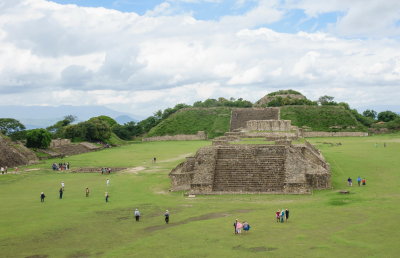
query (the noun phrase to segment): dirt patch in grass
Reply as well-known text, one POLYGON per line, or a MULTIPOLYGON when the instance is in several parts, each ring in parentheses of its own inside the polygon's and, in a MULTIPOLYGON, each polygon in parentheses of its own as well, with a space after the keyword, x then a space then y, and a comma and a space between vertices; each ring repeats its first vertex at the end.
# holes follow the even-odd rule
POLYGON ((48 255, 44 254, 36 254, 34 255, 24 257, 27 258, 45 258, 50 257, 48 255))
POLYGON ((85 251, 78 251, 76 252, 71 254, 66 257, 71 258, 77 258, 90 257, 90 253, 89 253, 85 251))
POLYGON ((174 158, 162 160, 158 161, 161 163, 167 162, 171 162, 175 161, 180 160, 193 155, 193 153, 185 153, 187 154, 183 154, 178 156, 174 158))
POLYGON ((196 221, 199 221, 212 219, 230 216, 235 213, 246 213, 251 211, 253 210, 246 209, 242 209, 240 210, 235 210, 227 212, 214 213, 210 213, 199 216, 193 217, 188 218, 182 221, 177 222, 168 224, 153 226, 147 227, 143 229, 147 232, 152 232, 164 229, 170 227, 177 226, 185 224, 196 221))
POLYGON ((242 250, 251 252, 255 253, 256 252, 261 252, 274 251, 278 249, 279 248, 269 248, 264 246, 252 247, 246 247, 239 245, 237 246, 232 247, 233 250, 242 250))
POLYGON ((132 174, 136 174, 140 171, 145 170, 145 167, 141 166, 137 166, 139 167, 135 167, 124 169, 126 170, 121 171, 121 173, 132 174))

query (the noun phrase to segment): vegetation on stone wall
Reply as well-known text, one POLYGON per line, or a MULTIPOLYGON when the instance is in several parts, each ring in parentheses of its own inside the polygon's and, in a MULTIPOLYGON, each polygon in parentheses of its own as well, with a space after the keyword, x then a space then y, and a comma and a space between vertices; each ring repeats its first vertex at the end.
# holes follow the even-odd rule
POLYGON ((285 106, 281 108, 281 119, 287 120, 291 120, 293 125, 300 127, 306 126, 311 128, 314 131, 366 131, 366 127, 359 123, 352 113, 347 110, 341 106, 285 106))
POLYGON ((154 136, 170 135, 185 134, 195 134, 199 131, 205 131, 208 137, 212 138, 223 135, 225 132, 229 131, 229 126, 231 112, 231 108, 221 107, 216 108, 190 108, 182 110, 172 115, 150 130, 147 136, 151 137, 154 136))

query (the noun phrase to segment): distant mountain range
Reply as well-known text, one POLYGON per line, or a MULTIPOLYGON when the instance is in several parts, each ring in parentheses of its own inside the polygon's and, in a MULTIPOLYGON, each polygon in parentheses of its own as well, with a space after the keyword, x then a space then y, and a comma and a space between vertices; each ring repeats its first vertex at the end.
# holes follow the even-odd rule
POLYGON ((130 114, 117 111, 111 109, 103 106, 74 106, 64 105, 55 107, 53 106, 13 106, 0 106, 0 118, 13 118, 18 120, 28 128, 26 129, 42 128, 47 127, 62 119, 67 115, 73 115, 77 117, 79 121, 85 121, 96 116, 105 115, 114 118, 118 123, 123 124, 127 122, 133 121, 137 122, 138 120, 132 117, 130 114))

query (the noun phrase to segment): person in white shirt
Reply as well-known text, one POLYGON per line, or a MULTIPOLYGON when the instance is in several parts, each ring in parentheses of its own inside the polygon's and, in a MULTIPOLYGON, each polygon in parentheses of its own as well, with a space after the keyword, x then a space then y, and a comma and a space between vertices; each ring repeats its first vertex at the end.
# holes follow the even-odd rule
POLYGON ((140 217, 140 213, 138 209, 136 208, 134 213, 136 221, 139 221, 140 217))

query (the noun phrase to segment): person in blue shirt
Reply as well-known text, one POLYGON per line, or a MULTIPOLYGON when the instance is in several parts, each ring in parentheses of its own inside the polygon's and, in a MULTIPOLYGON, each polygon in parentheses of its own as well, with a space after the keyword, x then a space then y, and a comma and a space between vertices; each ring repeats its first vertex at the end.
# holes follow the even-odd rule
POLYGON ((362 185, 361 184, 361 178, 359 175, 357 179, 358 186, 362 185))

